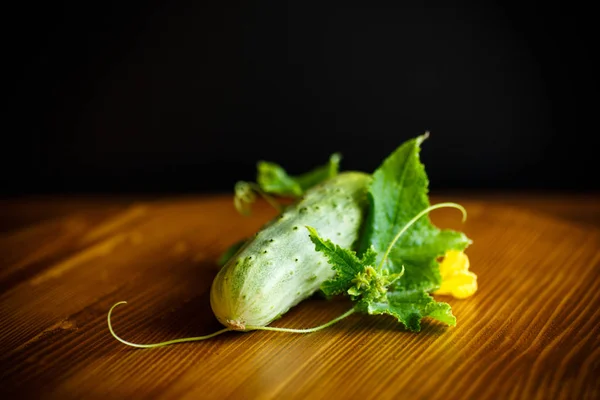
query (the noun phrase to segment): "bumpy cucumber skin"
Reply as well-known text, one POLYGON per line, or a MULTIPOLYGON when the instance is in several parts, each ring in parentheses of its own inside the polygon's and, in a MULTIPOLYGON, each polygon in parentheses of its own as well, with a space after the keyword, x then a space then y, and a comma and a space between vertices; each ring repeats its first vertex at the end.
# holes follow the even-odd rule
POLYGON ((287 207, 282 214, 263 228, 224 265, 213 281, 210 298, 212 310, 219 321, 225 326, 235 330, 247 330, 247 326, 265 326, 314 293, 324 281, 333 277, 334 272, 322 253, 315 251, 314 245, 310 240, 306 225, 314 227, 322 238, 328 239, 343 247, 353 247, 358 239, 367 207, 367 186, 371 177, 361 172, 344 172, 308 190, 298 202, 287 207))

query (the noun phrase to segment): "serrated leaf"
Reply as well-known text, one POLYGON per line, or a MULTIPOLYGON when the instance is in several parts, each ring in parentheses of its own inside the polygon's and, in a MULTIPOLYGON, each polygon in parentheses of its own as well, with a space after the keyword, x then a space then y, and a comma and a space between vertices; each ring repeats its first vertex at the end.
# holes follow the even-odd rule
POLYGON ((404 278, 397 283, 397 287, 402 287, 412 290, 419 288, 428 292, 433 291, 439 287, 441 283, 441 277, 439 271, 438 257, 443 256, 449 249, 463 249, 471 242, 463 233, 449 230, 440 230, 434 227, 426 230, 428 232, 421 232, 422 237, 415 233, 404 238, 400 239, 390 254, 390 258, 396 269, 398 265, 404 265, 406 272, 404 278))
MULTIPOLYGON (((374 173, 369 189, 369 196, 371 207, 360 249, 364 251, 371 245, 379 255, 378 264, 396 235, 412 218, 430 206, 428 196, 428 180, 424 167, 419 158, 420 146, 428 135, 422 135, 404 143, 386 159, 374 173)), ((441 230, 434 226, 426 214, 409 227, 390 252, 390 273, 396 273, 404 265, 405 271, 403 278, 398 281, 395 286, 409 289, 420 288, 427 291, 435 290, 441 283, 438 264, 435 260, 451 249, 463 250, 471 241, 462 233, 446 230, 441 230)))
POLYGON ((322 283, 321 290, 328 296, 345 293, 349 288, 353 286, 355 277, 364 271, 366 267, 372 265, 375 260, 376 255, 372 249, 366 251, 361 259, 357 257, 355 252, 341 247, 328 240, 322 239, 313 227, 307 226, 310 239, 315 245, 315 250, 323 253, 327 258, 329 263, 336 272, 336 276, 332 279, 322 283))
POLYGON ((388 314, 395 317, 410 331, 418 332, 421 328, 421 320, 425 317, 430 317, 451 326, 456 325, 456 319, 452 314, 450 305, 442 302, 438 302, 428 294, 422 291, 395 291, 387 293, 387 302, 372 302, 367 305, 367 312, 372 315, 388 314))

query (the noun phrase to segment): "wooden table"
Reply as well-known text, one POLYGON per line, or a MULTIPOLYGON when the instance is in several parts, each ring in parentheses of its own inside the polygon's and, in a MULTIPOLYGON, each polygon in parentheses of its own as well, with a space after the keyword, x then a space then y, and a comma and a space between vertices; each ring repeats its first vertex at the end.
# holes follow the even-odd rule
MULTIPOLYGON (((205 334, 221 329, 209 306, 209 286, 217 270, 215 259, 229 244, 252 233, 275 214, 264 204, 259 205, 251 217, 241 217, 234 211, 230 196, 188 196, 165 198, 64 197, 3 200, 0 204, 0 244, 1 392, 25 398, 114 398, 211 399, 424 398, 464 399, 509 398, 600 398, 600 196, 485 195, 464 193, 434 196, 431 201, 458 201, 466 207, 470 216, 463 226, 456 210, 436 210, 431 217, 438 226, 464 230, 475 242, 468 250, 473 271, 478 274, 480 290, 468 300, 442 299, 451 303, 459 324, 451 329, 426 320, 421 334, 405 332, 391 318, 354 315, 325 330, 308 335, 272 332, 228 333, 206 341, 153 349, 134 349, 117 342, 107 330, 107 311, 117 300, 130 302, 115 311, 113 323, 117 333, 128 340, 145 343, 205 334)), ((348 309, 348 303, 314 298, 302 303, 272 325, 290 327, 311 327, 326 321, 348 309)))

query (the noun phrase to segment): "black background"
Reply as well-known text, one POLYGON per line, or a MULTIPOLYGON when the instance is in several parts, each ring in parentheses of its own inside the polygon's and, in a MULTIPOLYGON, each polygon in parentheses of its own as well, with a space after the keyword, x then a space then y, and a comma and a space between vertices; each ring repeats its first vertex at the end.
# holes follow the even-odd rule
POLYGON ((566 6, 503 3, 482 0, 477 2, 311 2, 301 1, 245 2, 72 2, 19 5, 5 11, 4 58, 9 70, 5 93, 9 101, 1 144, 3 192, 8 194, 106 192, 201 192, 230 191, 236 179, 253 179, 255 162, 260 159, 277 161, 294 174, 326 161, 332 151, 343 153, 342 168, 371 171, 401 142, 429 130, 432 136, 423 145, 422 157, 434 189, 598 190, 598 180, 593 173, 598 102, 592 11, 573 4, 566 6))

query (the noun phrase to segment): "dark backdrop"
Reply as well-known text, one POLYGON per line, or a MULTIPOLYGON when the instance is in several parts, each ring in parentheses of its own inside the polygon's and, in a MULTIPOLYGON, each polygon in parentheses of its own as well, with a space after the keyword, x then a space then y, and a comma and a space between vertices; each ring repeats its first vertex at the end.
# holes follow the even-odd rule
POLYGON ((77 2, 17 5, 6 11, 5 63, 10 69, 5 93, 9 100, 2 144, 2 188, 5 193, 229 191, 237 179, 252 179, 257 159, 275 160, 295 173, 325 161, 332 151, 343 153, 342 168, 370 171, 401 142, 428 130, 432 132, 421 153, 434 188, 598 190, 598 180, 591 172, 598 100, 591 11, 572 4, 561 6, 505 3, 481 0, 476 2, 414 1, 309 2, 305 1, 243 2, 77 2))

